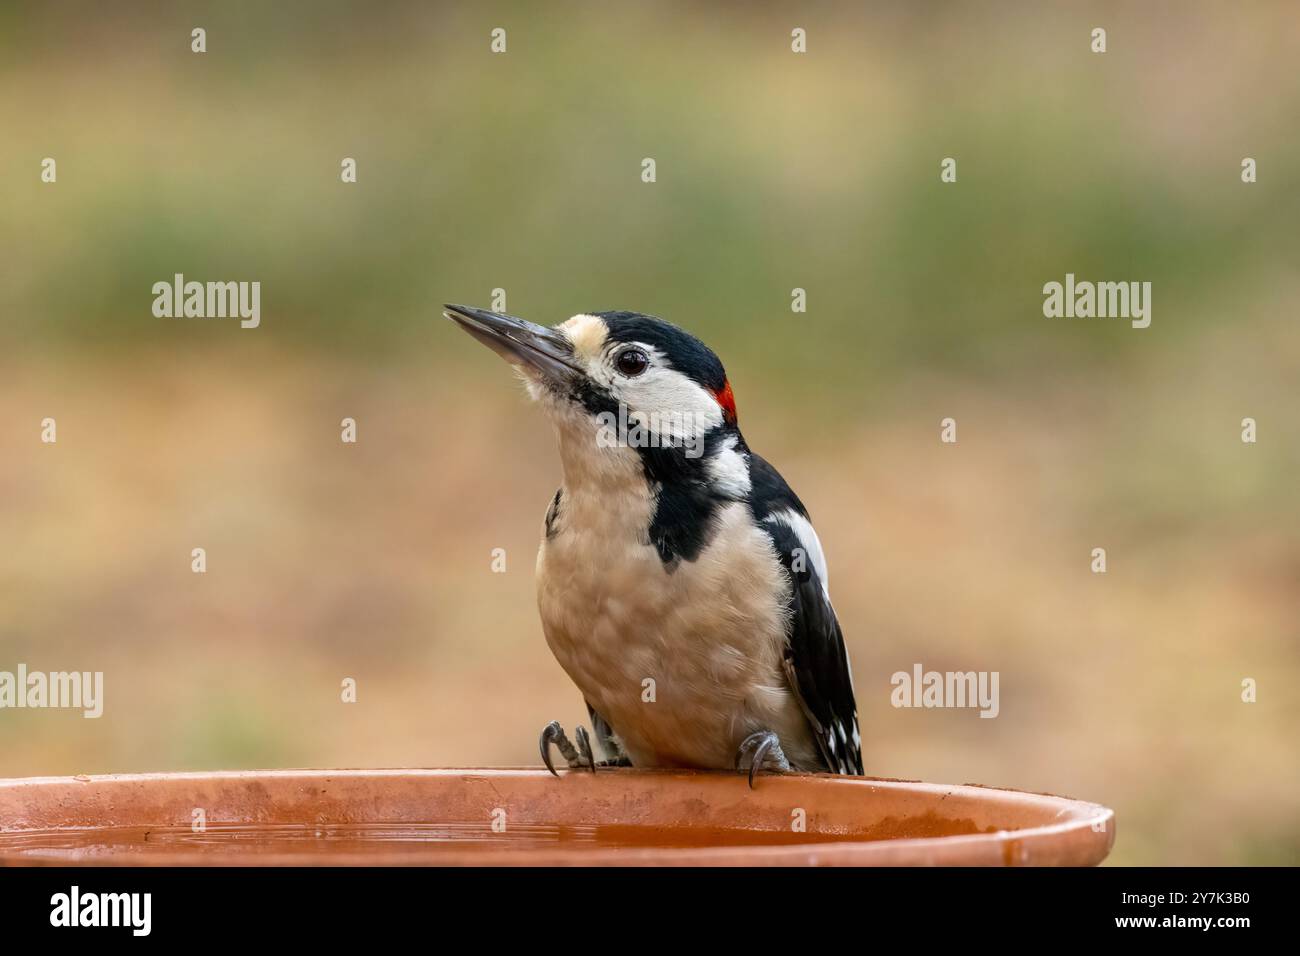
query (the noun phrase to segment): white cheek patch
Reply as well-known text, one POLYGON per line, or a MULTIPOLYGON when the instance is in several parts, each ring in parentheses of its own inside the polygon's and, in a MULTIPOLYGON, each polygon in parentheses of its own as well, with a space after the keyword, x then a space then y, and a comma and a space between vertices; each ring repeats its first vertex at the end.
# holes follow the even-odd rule
MULTIPOLYGON (((666 357, 655 347, 642 343, 609 341, 607 324, 597 316, 579 313, 557 326, 573 344, 574 363, 582 368, 592 383, 607 392, 620 408, 612 421, 598 420, 599 435, 603 437, 602 447, 612 441, 621 443, 619 436, 629 436, 629 429, 648 431, 660 442, 683 447, 691 457, 703 456, 705 435, 724 421, 724 413, 714 395, 682 373, 670 367, 666 357), (644 350, 650 358, 650 366, 641 376, 625 377, 613 367, 613 358, 619 350, 633 345, 644 350)), ((556 416, 579 418, 586 414, 575 408, 559 408, 560 401, 550 401, 545 389, 529 382, 529 392, 550 406, 556 416)), ((748 470, 734 453, 726 463, 729 484, 739 487, 742 482, 747 486, 748 470)), ((633 444, 640 443, 634 435, 626 439, 633 444)))
POLYGON ((723 422, 723 412, 715 397, 707 390, 682 373, 670 367, 664 356, 652 346, 634 342, 650 356, 651 365, 642 375, 632 378, 621 376, 606 363, 602 363, 598 379, 619 402, 626 405, 628 418, 660 435, 702 452, 704 435, 723 422))

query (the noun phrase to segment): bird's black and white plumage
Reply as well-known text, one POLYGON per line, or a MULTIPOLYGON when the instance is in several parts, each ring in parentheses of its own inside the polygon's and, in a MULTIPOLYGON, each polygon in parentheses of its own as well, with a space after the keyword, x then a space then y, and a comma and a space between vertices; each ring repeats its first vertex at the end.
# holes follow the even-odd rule
MULTIPOLYGON (((546 513, 537 565, 539 608, 548 645, 584 695, 596 735, 609 761, 643 767, 731 768, 740 765, 853 774, 863 773, 855 700, 846 649, 829 596, 825 558, 805 507, 774 468, 749 449, 739 429, 731 386, 718 357, 694 336, 660 319, 627 311, 579 314, 553 329, 465 306, 446 306, 446 315, 516 366, 555 427, 564 478, 546 513)), ((543 756, 553 741, 572 766, 594 763, 584 731, 575 748, 554 722, 543 734, 543 756)))

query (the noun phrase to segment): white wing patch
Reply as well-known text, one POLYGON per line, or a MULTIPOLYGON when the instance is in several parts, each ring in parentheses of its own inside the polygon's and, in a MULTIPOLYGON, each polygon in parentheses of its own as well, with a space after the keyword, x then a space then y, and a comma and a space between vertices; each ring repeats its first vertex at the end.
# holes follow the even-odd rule
POLYGON ((764 520, 770 522, 780 522, 790 528, 794 533, 819 579, 828 604, 830 603, 827 565, 819 539, 811 523, 800 513, 792 509, 787 509, 767 516, 764 520))
MULTIPOLYGON (((768 515, 764 520, 770 522, 780 522, 789 527, 798 539, 821 583, 824 598, 829 606, 833 607, 829 593, 828 568, 819 539, 810 521, 800 513, 791 508, 768 515)), ((860 739, 857 723, 857 715, 855 710, 853 717, 853 738, 855 747, 860 747, 860 739)), ((851 661, 847 646, 843 647, 845 662, 849 672, 849 686, 853 686, 851 661)), ((844 729, 840 726, 840 737, 844 738, 844 729)), ((833 750, 835 740, 831 738, 830 742, 833 750)))

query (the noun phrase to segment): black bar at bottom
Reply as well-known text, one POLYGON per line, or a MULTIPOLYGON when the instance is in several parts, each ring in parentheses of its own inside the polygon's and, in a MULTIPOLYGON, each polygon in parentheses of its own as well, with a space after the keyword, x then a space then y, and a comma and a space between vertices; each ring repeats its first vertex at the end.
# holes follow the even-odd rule
POLYGON ((945 940, 986 943, 1051 931, 1058 940, 1099 937, 1186 941, 1199 938, 1230 946, 1258 929, 1280 931, 1288 924, 1281 912, 1292 891, 1294 870, 1276 868, 992 870, 956 869, 901 870, 711 869, 442 869, 228 868, 36 868, 0 869, 0 926, 8 943, 32 935, 79 941, 144 938, 144 895, 148 894, 148 938, 172 941, 325 943, 406 936, 436 947, 469 933, 486 944, 513 938, 541 942, 553 934, 615 948, 646 934, 757 943, 792 931, 807 943, 901 933, 922 945, 945 940), (118 926, 70 925, 114 920, 118 926))

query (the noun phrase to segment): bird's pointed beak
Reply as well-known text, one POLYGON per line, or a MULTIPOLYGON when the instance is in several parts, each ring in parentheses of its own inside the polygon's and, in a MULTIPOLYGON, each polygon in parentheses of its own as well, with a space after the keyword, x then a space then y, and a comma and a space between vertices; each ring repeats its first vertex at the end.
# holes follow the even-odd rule
POLYGON ((462 305, 445 304, 443 316, 455 322, 474 338, 514 365, 553 384, 566 385, 584 374, 575 362, 571 342, 559 331, 514 317, 462 305))

